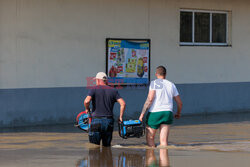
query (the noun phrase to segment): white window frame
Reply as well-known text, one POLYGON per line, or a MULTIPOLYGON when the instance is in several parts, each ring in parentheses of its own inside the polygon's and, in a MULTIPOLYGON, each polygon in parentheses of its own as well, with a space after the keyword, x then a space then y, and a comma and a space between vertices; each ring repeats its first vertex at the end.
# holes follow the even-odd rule
POLYGON ((201 10, 195 10, 185 9, 181 9, 179 13, 181 14, 181 12, 192 12, 192 42, 180 42, 180 45, 183 46, 228 46, 229 44, 228 35, 229 31, 228 25, 229 27, 228 15, 229 17, 228 12, 224 11, 219 11, 201 10), (196 12, 203 13, 209 13, 210 15, 210 41, 209 43, 205 43, 195 42, 195 14, 196 12), (226 43, 216 43, 212 42, 212 34, 213 36, 212 27, 212 14, 215 14, 213 13, 218 14, 226 14, 226 43))

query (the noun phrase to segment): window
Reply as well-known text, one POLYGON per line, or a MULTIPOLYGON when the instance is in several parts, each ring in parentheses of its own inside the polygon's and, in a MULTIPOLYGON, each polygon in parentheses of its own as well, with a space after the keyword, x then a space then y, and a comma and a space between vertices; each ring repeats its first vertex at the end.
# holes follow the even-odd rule
POLYGON ((181 9, 180 16, 180 45, 228 45, 228 13, 226 12, 204 11, 182 10, 181 9))

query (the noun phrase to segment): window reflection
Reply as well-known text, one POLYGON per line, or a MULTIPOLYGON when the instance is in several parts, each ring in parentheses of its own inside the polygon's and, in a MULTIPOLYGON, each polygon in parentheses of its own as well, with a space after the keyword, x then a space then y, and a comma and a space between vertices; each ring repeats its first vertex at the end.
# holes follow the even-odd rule
POLYGON ((210 14, 208 13, 197 13, 199 12, 195 13, 195 42, 199 42, 208 43, 210 42, 210 14))
POLYGON ((183 42, 192 42, 192 12, 181 12, 180 21, 180 41, 183 42))
POLYGON ((226 14, 212 14, 212 42, 217 43, 226 43, 226 37, 227 35, 226 36, 227 31, 226 29, 227 25, 226 21, 227 19, 226 14))

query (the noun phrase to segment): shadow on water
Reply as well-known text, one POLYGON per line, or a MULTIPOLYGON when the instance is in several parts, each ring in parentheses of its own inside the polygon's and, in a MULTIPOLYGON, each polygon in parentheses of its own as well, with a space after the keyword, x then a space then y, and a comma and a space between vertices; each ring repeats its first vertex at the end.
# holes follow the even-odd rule
MULTIPOLYGON (((250 112, 233 112, 229 113, 219 113, 205 114, 205 113, 198 115, 185 115, 180 118, 182 119, 176 120, 174 122, 174 126, 187 125, 209 124, 226 123, 250 121, 250 112)), ((0 133, 2 132, 6 133, 11 132, 49 132, 70 133, 78 133, 82 131, 74 126, 74 123, 71 124, 66 124, 50 125, 30 126, 18 127, 2 128, 0 129, 0 133)), ((117 131, 117 126, 116 128, 117 123, 115 123, 115 128, 117 131)))
POLYGON ((209 124, 228 123, 234 123, 241 122, 250 121, 250 111, 246 112, 238 112, 220 113, 205 113, 198 115, 184 115, 181 119, 173 121, 175 126, 184 125, 194 125, 205 124, 209 124))
POLYGON ((170 166, 168 151, 167 149, 150 149, 138 150, 132 149, 134 150, 124 149, 113 149, 105 147, 101 147, 93 149, 89 149, 89 154, 84 157, 83 159, 79 160, 76 164, 77 167, 131 167, 129 166, 138 167, 150 166, 161 167, 165 167, 170 166))
POLYGON ((22 132, 41 132, 62 133, 77 133, 82 132, 79 128, 75 127, 74 128, 74 123, 70 124, 60 124, 54 125, 56 124, 49 125, 45 125, 29 126, 11 127, 6 128, 2 128, 0 129, 0 133, 6 133, 17 132, 15 133, 22 132))

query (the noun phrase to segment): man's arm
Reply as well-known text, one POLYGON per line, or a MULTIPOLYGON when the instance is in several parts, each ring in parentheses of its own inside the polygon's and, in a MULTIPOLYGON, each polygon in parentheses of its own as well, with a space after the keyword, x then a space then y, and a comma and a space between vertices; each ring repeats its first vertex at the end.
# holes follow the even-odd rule
POLYGON ((178 119, 180 118, 181 114, 181 112, 183 104, 179 95, 177 96, 175 96, 174 99, 176 101, 177 105, 177 113, 175 114, 175 118, 178 119))
POLYGON ((117 101, 120 105, 120 118, 119 118, 122 123, 123 120, 123 118, 122 120, 125 109, 126 105, 125 101, 121 98, 120 97, 117 101))
POLYGON ((148 94, 148 96, 143 108, 141 114, 139 118, 139 119, 141 122, 146 112, 151 106, 154 100, 155 96, 155 90, 150 90, 148 94))
POLYGON ((92 98, 91 96, 87 96, 84 101, 84 105, 87 113, 90 112, 90 108, 89 105, 90 107, 90 102, 92 98))

